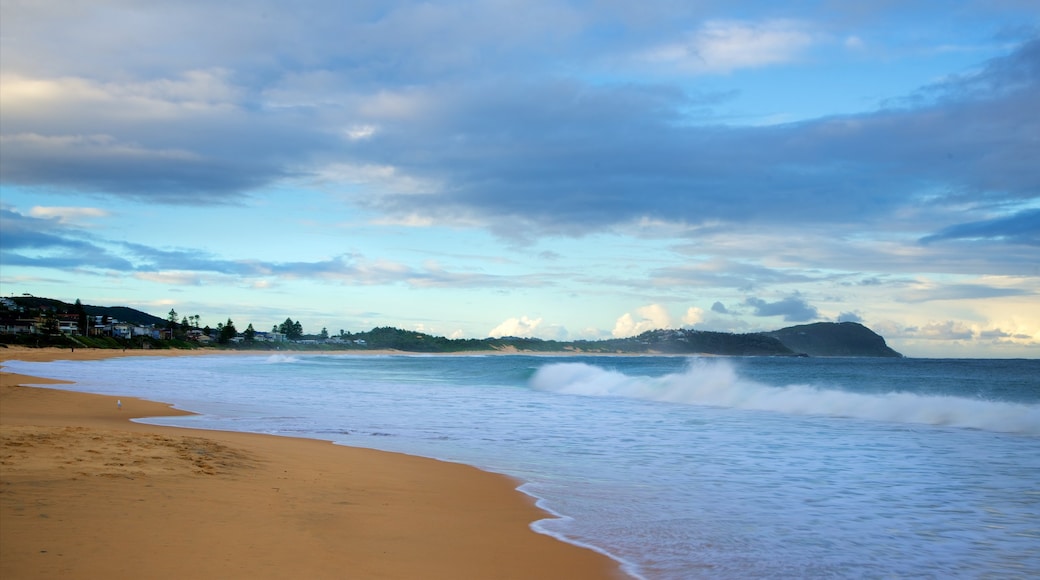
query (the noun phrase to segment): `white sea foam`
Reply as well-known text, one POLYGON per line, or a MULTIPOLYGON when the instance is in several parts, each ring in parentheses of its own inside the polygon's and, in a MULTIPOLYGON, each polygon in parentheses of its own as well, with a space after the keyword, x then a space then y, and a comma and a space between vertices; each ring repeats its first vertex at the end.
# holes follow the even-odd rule
POLYGON ((634 376, 584 363, 558 363, 540 367, 529 383, 536 390, 574 395, 620 397, 676 403, 803 415, 846 417, 891 422, 954 426, 995 431, 1040 434, 1040 406, 943 396, 929 396, 903 392, 875 393, 858 393, 809 385, 770 386, 741 377, 732 363, 725 359, 695 359, 681 372, 658 377, 634 376))
POLYGON ((277 354, 268 356, 264 361, 267 364, 281 364, 296 363, 301 361, 297 357, 289 355, 283 355, 277 354))

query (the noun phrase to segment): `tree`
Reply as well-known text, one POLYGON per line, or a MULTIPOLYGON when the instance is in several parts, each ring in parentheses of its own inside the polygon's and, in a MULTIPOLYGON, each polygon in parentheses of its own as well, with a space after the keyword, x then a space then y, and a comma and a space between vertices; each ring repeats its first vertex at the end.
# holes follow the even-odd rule
POLYGON ((254 342, 256 334, 256 332, 251 322, 246 329, 243 334, 245 342, 250 343, 254 342))
POLYGON ((43 328, 46 335, 57 335, 61 333, 59 320, 52 315, 54 314, 47 312, 49 313, 45 314, 43 328))
POLYGON ((172 307, 168 314, 167 321, 167 328, 172 331, 177 329, 178 325, 178 321, 179 315, 172 307))
POLYGON ((223 344, 227 344, 230 340, 238 335, 237 331, 232 320, 229 318, 223 326, 218 325, 219 330, 218 343, 223 344))
POLYGON ((323 327, 320 334, 320 338, 323 340, 327 340, 329 338, 329 334, 327 330, 327 328, 323 327))
POLYGON ((278 332, 284 334, 288 340, 297 340, 302 337, 303 332, 302 325, 299 321, 294 322, 288 317, 282 324, 278 326, 278 332))
POLYGON ((187 333, 187 332, 190 328, 188 317, 183 317, 180 326, 180 331, 181 329, 182 333, 187 333))
POLYGON ((74 311, 77 316, 78 331, 82 335, 89 336, 88 317, 85 308, 79 299, 77 298, 74 305, 74 311))

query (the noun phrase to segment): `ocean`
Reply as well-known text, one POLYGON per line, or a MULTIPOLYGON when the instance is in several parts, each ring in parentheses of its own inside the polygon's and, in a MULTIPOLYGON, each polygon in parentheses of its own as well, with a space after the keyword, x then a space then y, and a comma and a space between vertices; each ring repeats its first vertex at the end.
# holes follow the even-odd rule
POLYGON ((287 355, 124 358, 87 362, 5 363, 11 372, 75 380, 67 389, 164 401, 202 415, 145 421, 156 424, 309 437, 463 463, 512 476, 553 516, 532 525, 537 531, 610 554, 634 578, 1040 578, 1040 360, 954 360, 819 358, 611 357, 358 355, 328 356, 297 353, 287 355))

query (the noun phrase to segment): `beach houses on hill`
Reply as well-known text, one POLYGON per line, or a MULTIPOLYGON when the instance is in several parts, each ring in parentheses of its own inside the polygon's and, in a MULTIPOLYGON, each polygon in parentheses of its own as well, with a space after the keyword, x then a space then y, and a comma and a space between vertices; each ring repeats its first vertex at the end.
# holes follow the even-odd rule
POLYGON ((101 315, 88 315, 71 311, 62 303, 25 305, 12 298, 0 298, 0 334, 13 335, 53 335, 103 337, 110 337, 118 339, 131 339, 139 337, 146 337, 158 340, 173 339, 173 331, 155 324, 136 324, 101 315))

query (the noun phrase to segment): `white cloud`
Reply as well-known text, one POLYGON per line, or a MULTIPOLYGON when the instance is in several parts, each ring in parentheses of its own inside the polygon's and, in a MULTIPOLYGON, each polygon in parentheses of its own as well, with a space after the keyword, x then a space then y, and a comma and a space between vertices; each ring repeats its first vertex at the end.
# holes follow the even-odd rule
POLYGON ((328 184, 336 187, 349 186, 357 188, 369 195, 373 192, 391 192, 395 194, 420 194, 438 190, 441 185, 411 176, 392 165, 337 163, 331 163, 313 172, 316 176, 317 184, 328 184))
POLYGON ((658 46, 645 53, 642 60, 672 66, 691 73, 728 73, 736 69, 754 68, 794 61, 814 42, 814 35, 806 24, 794 20, 778 19, 756 23, 727 20, 710 21, 683 41, 658 46))
POLYGON ((180 76, 146 81, 115 83, 77 77, 37 78, 15 74, 3 74, 1 94, 4 102, 4 117, 20 119, 31 118, 41 121, 57 116, 74 120, 84 114, 116 120, 130 120, 179 119, 207 113, 227 113, 235 109, 241 97, 241 90, 229 82, 225 71, 215 70, 184 71, 180 76))
POLYGON ((377 127, 373 125, 354 125, 344 130, 344 134, 350 141, 358 141, 372 137, 377 132, 377 127))
POLYGON ((163 272, 137 272, 132 275, 137 279, 166 285, 183 286, 198 286, 202 284, 202 276, 196 272, 178 271, 167 271, 163 272))
POLYGON ((29 215, 33 217, 45 219, 56 219, 63 224, 78 223, 91 218, 107 217, 111 214, 107 211, 99 208, 89 207, 58 207, 34 206, 29 210, 29 215))
POLYGON ((682 318, 682 323, 687 326, 693 326, 704 321, 704 310, 698 307, 690 307, 686 312, 682 318))
POLYGON ((532 319, 526 316, 522 316, 518 318, 510 318, 504 321, 493 329, 488 334, 489 337, 501 337, 505 336, 526 337, 531 337, 536 329, 542 323, 542 318, 532 319))
POLYGON ((862 50, 865 48, 865 44, 863 40, 857 36, 853 35, 848 37, 844 39, 844 45, 847 49, 854 50, 862 50))
POLYGON ((668 328, 672 326, 671 318, 664 307, 658 304, 651 304, 637 309, 635 315, 626 313, 617 319, 612 335, 618 338, 634 336, 649 330, 668 328))

